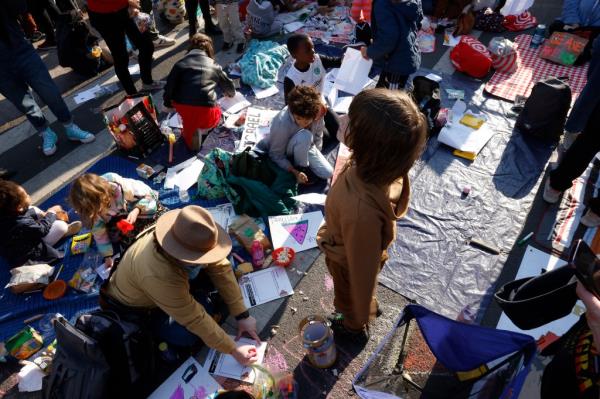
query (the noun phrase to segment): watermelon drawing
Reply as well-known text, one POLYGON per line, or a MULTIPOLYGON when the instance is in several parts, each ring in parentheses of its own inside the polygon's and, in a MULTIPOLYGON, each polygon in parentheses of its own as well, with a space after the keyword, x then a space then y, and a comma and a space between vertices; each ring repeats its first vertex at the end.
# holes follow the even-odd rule
POLYGON ((281 225, 301 246, 304 242, 308 231, 308 220, 302 220, 297 222, 288 224, 281 225))

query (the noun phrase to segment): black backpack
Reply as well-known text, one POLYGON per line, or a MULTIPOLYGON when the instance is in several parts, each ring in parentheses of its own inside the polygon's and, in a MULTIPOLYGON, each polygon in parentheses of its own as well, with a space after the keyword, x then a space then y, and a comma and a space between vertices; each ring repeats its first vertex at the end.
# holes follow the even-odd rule
POLYGON ((59 317, 54 322, 57 344, 56 353, 53 361, 51 374, 44 379, 43 399, 62 399, 66 398, 99 399, 105 398, 108 394, 110 375, 110 367, 98 342, 73 326, 63 318, 59 317))
POLYGON ((121 319, 115 312, 99 310, 82 315, 78 318, 74 327, 64 321, 54 323, 57 333, 57 353, 44 398, 98 398, 113 397, 142 398, 147 396, 156 386, 155 376, 157 371, 154 341, 147 327, 143 329, 137 324, 121 319), (81 392, 71 396, 71 392, 81 392), (96 385, 102 385, 101 389, 96 385))
POLYGON ((564 127, 571 102, 571 90, 569 86, 565 81, 558 78, 549 78, 535 84, 529 97, 526 101, 523 109, 518 117, 515 127, 523 134, 533 136, 537 138, 556 141, 563 133, 564 127))

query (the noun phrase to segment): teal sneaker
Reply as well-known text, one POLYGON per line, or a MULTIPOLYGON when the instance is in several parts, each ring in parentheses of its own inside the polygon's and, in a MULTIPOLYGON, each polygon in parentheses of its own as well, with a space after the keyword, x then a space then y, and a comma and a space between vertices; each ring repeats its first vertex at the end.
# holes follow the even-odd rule
POLYGON ((75 124, 73 122, 70 126, 66 127, 66 134, 68 139, 72 141, 79 141, 82 143, 89 143, 95 141, 95 136, 89 132, 83 130, 75 124))
POLYGON ((53 155, 57 149, 56 142, 57 144, 57 135, 53 130, 48 127, 42 133, 42 137, 43 141, 42 146, 43 153, 47 156, 53 155))

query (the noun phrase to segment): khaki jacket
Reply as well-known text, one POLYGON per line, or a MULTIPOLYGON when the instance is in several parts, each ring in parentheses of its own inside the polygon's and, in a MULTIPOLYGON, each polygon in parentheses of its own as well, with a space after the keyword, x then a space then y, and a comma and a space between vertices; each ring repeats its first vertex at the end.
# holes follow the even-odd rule
MULTIPOLYGON (((194 298, 191 294, 187 272, 180 266, 173 264, 157 251, 153 234, 146 234, 128 249, 108 284, 108 295, 127 306, 149 309, 158 307, 170 316, 178 323, 202 339, 207 346, 228 354, 235 350, 235 343, 194 298)), ((228 260, 225 259, 217 263, 203 266, 207 274, 227 305, 232 315, 238 315, 246 310, 240 289, 228 260)))
POLYGON ((390 200, 390 193, 374 185, 365 183, 358 177, 355 167, 349 167, 338 178, 328 194, 325 207, 325 223, 318 232, 317 239, 319 246, 325 253, 327 258, 338 264, 345 265, 350 269, 358 271, 358 278, 363 272, 368 281, 377 275, 383 261, 387 260, 387 249, 395 237, 397 220, 405 215, 408 209, 410 190, 408 177, 400 178, 393 184, 395 191, 400 193, 397 200, 390 200))

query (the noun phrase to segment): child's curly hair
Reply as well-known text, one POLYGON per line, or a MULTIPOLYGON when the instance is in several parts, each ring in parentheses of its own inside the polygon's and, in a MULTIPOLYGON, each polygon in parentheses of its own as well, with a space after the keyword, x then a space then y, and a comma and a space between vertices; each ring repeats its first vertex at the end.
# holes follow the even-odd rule
POLYGON ((288 109, 292 114, 302 118, 312 119, 316 117, 321 110, 322 104, 321 96, 315 88, 310 86, 295 86, 288 95, 287 99, 288 109))
POLYGON ((0 215, 7 216, 16 216, 23 212, 20 208, 27 208, 27 194, 21 186, 11 181, 5 180, 0 180, 0 215))
POLYGON ((401 177, 406 175, 423 150, 426 142, 427 134, 427 122, 412 98, 404 91, 377 88, 363 91, 354 98, 349 108, 349 120, 348 129, 345 133, 345 142, 352 151, 351 160, 356 166, 358 176, 364 181, 382 187, 389 185, 401 177))
POLYGON ((69 195, 69 202, 87 226, 91 227, 103 212, 110 207, 114 194, 113 190, 109 182, 95 174, 89 173, 78 177, 73 183, 69 195))
POLYGON ((211 38, 207 35, 202 33, 195 33, 189 40, 189 46, 188 51, 192 50, 197 49, 205 51, 208 56, 209 57, 214 60, 215 58, 215 54, 213 42, 211 38))

